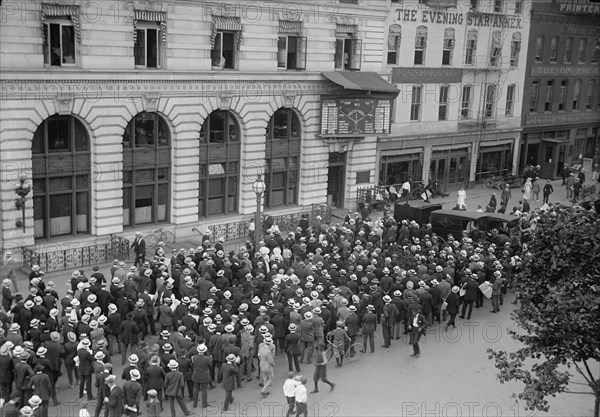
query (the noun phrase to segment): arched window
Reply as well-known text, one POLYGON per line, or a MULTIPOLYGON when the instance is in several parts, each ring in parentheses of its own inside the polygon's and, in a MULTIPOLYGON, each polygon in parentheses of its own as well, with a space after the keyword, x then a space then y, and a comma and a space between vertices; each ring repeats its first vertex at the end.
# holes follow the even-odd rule
POLYGON ((286 108, 281 108, 274 113, 270 120, 266 130, 266 161, 265 182, 267 186, 265 193, 265 207, 270 208, 297 203, 297 194, 301 136, 299 119, 293 110, 286 108))
POLYGON ((200 153, 199 168, 199 200, 198 204, 200 217, 207 217, 211 215, 233 213, 238 211, 241 139, 240 128, 233 114, 227 111, 217 110, 210 114, 202 126, 199 136, 200 153))
POLYGON ((398 60, 400 49, 402 29, 400 25, 396 24, 392 24, 389 28, 388 39, 388 52, 387 63, 394 65, 398 64, 398 60))
POLYGON ((88 134, 81 122, 74 117, 54 115, 48 118, 39 126, 34 135, 32 144, 33 162, 33 180, 34 238, 49 238, 57 236, 83 234, 90 232, 89 220, 90 154, 88 134))
POLYGON ((169 130, 163 118, 155 113, 143 112, 138 114, 130 121, 123 134, 123 226, 135 226, 143 224, 163 222, 168 220, 169 200, 170 202, 169 191, 171 158, 169 130))

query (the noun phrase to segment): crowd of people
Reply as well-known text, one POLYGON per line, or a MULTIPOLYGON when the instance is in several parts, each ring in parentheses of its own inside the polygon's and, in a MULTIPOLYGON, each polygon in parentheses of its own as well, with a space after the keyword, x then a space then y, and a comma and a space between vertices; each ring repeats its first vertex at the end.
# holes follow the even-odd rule
POLYGON ((175 249, 168 255, 163 247, 148 255, 140 236, 134 241, 135 265, 117 259, 106 276, 95 266, 87 277, 84 270, 73 270, 67 294, 59 294, 54 282, 46 280, 39 266, 33 266, 25 294, 16 292, 14 280, 3 280, 0 337, 0 393, 4 416, 47 416, 50 402, 59 404, 56 387, 64 369, 69 386, 78 388, 84 414, 90 404, 95 416, 158 416, 163 409, 176 416, 176 404, 184 415, 192 414, 185 401, 192 400, 192 408, 209 406, 209 390, 220 384, 226 393, 223 410, 230 408, 235 388, 256 389, 251 381, 258 377, 261 395, 271 395, 275 373, 275 355, 286 355, 289 375, 283 390, 289 404, 288 414, 306 415, 306 372, 313 372, 314 392, 318 392, 318 381, 335 386, 326 376, 327 350, 332 349, 338 367, 343 367, 346 350, 360 338, 367 352, 375 352, 374 334, 381 329, 384 350, 408 334, 415 358, 420 355, 419 339, 430 326, 455 327, 457 318, 471 320, 474 308, 483 308, 486 297, 490 295, 493 313, 501 310, 508 283, 522 261, 520 257, 524 243, 499 231, 460 239, 436 236, 428 225, 406 220, 396 221, 388 211, 376 221, 352 212, 337 225, 302 218, 297 229, 285 234, 272 224, 257 248, 249 242, 238 251, 225 251, 225 240, 206 237, 198 248, 175 249), (115 375, 112 364, 120 360, 125 367, 120 375, 115 375))

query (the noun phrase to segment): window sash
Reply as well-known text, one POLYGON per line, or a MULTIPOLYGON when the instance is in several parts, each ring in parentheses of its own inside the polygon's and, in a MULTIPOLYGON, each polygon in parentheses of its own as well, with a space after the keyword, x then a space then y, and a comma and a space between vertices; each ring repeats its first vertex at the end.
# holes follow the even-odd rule
POLYGON ((306 61, 307 39, 306 37, 291 35, 279 35, 278 44, 278 53, 277 58, 278 64, 278 68, 283 69, 302 70, 306 69, 306 61))
POLYGON ((44 63, 51 66, 60 67, 77 66, 76 34, 74 24, 55 21, 51 21, 44 24, 45 37, 44 38, 44 63))
POLYGON ((472 90, 471 86, 463 86, 462 94, 461 107, 461 118, 464 119, 469 119, 470 117, 470 107, 472 90))
POLYGON ((161 31, 159 28, 143 27, 139 27, 135 29, 136 31, 136 39, 134 47, 134 52, 135 66, 145 68, 161 68, 161 31))
POLYGON ((513 112, 513 108, 515 91, 515 86, 510 84, 507 88, 507 95, 505 113, 506 116, 512 116, 513 112))
POLYGON ((422 95, 422 86, 412 86, 411 107, 411 112, 410 119, 411 121, 420 120, 420 111, 422 95))

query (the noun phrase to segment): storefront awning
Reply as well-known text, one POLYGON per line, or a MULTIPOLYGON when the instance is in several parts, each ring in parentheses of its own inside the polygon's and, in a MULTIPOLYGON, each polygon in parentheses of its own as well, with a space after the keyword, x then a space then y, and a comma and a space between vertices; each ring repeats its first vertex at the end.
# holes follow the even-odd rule
POLYGON ((569 139, 553 138, 543 138, 542 140, 543 142, 558 143, 564 143, 569 142, 569 139))
POLYGON ((349 90, 354 90, 378 92, 391 93, 399 94, 399 90, 394 85, 389 83, 376 73, 370 72, 359 72, 337 71, 335 72, 325 72, 321 74, 331 81, 349 90))

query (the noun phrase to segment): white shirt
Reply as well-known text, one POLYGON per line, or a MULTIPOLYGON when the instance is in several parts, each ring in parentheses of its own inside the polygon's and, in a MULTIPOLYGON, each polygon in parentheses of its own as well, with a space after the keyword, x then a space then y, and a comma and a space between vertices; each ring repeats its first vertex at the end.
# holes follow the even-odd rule
POLYGON ((411 188, 410 185, 410 183, 408 181, 403 183, 401 189, 403 190, 407 190, 409 193, 411 188))
POLYGON ((307 403, 307 390, 304 384, 299 383, 296 387, 295 390, 295 400, 296 402, 307 403))
POLYGON ((284 395, 287 397, 294 397, 295 395, 295 389, 296 387, 300 382, 294 379, 289 378, 284 382, 283 389, 284 395))
POLYGON ((416 328, 420 327, 419 326, 419 316, 417 315, 415 315, 413 319, 413 323, 412 326, 416 328))
POLYGON ((80 409, 78 417, 91 417, 88 410, 86 409, 80 409))

